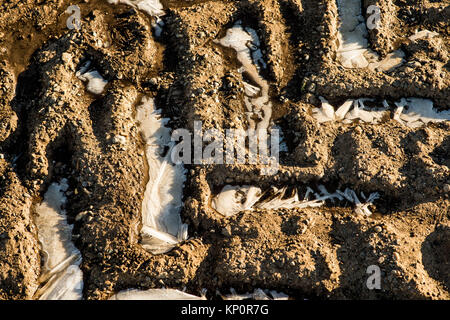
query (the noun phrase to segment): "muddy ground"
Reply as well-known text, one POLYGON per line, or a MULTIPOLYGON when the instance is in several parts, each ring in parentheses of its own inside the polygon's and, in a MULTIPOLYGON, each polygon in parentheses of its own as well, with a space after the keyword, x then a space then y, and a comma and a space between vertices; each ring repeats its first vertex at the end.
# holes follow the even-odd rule
POLYGON ((366 69, 343 69, 335 60, 336 47, 337 9, 335 0, 162 1, 165 10, 163 34, 158 39, 151 34, 152 17, 125 5, 113 6, 102 0, 8 0, 0 4, 0 299, 32 299, 42 263, 32 212, 50 183, 64 177, 69 178, 67 213, 74 226, 73 238, 83 257, 84 291, 85 299, 106 299, 118 291, 130 288, 178 288, 197 295, 206 287, 209 299, 219 299, 216 290, 226 295, 231 287, 242 293, 258 288, 279 290, 297 299, 450 299, 450 122, 431 124, 413 130, 389 118, 381 124, 318 122, 311 116, 311 109, 319 104, 318 96, 323 96, 335 105, 349 98, 368 97, 392 103, 403 97, 431 98, 437 108, 444 110, 450 107, 450 24, 450 1, 363 0, 363 8, 376 3, 382 10, 381 28, 369 32, 372 49, 383 55, 402 47, 406 62, 392 72, 373 72, 366 69), (272 120, 282 129, 289 151, 281 154, 279 172, 272 176, 261 176, 256 165, 189 165, 181 219, 189 225, 189 239, 165 255, 153 255, 138 245, 143 193, 147 180, 144 146, 134 119, 135 107, 143 95, 153 96, 172 128, 193 128, 193 121, 202 120, 204 128, 246 128, 242 81, 235 54, 213 42, 238 20, 257 31, 268 68, 260 72, 269 83, 274 110, 272 120), (349 187, 360 193, 380 192, 381 198, 371 207, 372 217, 357 216, 350 204, 291 210, 253 210, 226 219, 210 207, 210 199, 224 184, 251 184, 265 187, 292 185, 303 188, 321 183, 332 189, 349 187), (90 94, 75 74, 85 60, 92 60, 95 67, 109 83, 101 97, 90 94), (82 25, 79 31, 66 28, 67 6, 75 4, 81 8, 82 25), (369 290, 366 285, 368 266, 377 265, 381 270, 381 289, 369 290), (441 36, 412 43, 405 39, 417 29, 437 31, 441 36), (115 143, 115 135, 126 136, 125 144, 115 143), (75 222, 75 217, 85 211, 83 218, 75 222))

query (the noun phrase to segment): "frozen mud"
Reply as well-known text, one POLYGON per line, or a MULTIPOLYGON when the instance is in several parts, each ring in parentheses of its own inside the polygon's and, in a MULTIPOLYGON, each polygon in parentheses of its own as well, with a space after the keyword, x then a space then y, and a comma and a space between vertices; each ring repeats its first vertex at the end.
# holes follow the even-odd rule
POLYGON ((69 1, 24 1, 0 2, 0 299, 180 299, 449 299, 450 169, 449 6, 446 1, 245 0, 241 1, 80 1, 80 29, 67 28, 69 1), (193 134, 197 120, 207 129, 223 134, 229 129, 279 129, 280 150, 276 170, 265 175, 259 163, 173 163, 170 158, 173 131, 182 128, 193 134), (378 28, 367 28, 368 6, 381 8, 378 28), (380 288, 368 288, 367 280, 374 265, 381 269, 380 288))

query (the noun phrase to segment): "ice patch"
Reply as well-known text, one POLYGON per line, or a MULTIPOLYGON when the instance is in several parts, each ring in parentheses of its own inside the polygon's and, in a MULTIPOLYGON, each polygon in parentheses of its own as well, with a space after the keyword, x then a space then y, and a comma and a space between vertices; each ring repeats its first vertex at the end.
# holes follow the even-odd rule
POLYGON ((128 5, 132 7, 147 13, 150 16, 157 16, 155 17, 163 16, 165 13, 162 5, 159 0, 107 0, 108 3, 116 5, 117 4, 123 4, 128 5))
POLYGON ((340 22, 338 34, 339 47, 337 51, 337 59, 342 66, 346 68, 368 68, 372 70, 381 71, 389 71, 401 65, 404 61, 405 54, 400 50, 388 54, 385 58, 380 61, 379 57, 376 53, 369 49, 368 36, 368 32, 365 20, 362 14, 361 0, 337 0, 340 22))
MULTIPOLYGON (((260 92, 260 88, 259 88, 248 83, 244 81, 243 82, 245 92, 244 90, 244 92, 246 96, 251 97, 255 96, 260 92)), ((251 108, 250 110, 247 111, 251 111, 251 108)))
POLYGON ((87 80, 87 84, 86 89, 90 92, 94 94, 99 95, 103 93, 104 89, 108 82, 103 78, 97 70, 93 69, 89 71, 88 71, 91 64, 91 62, 87 61, 76 74, 79 79, 86 82, 87 80))
POLYGON ((254 65, 256 65, 258 69, 262 67, 264 69, 268 68, 263 58, 262 52, 260 48, 260 43, 259 38, 255 30, 249 27, 245 27, 245 31, 251 36, 251 42, 246 45, 251 49, 251 53, 254 65))
MULTIPOLYGON (((366 99, 348 100, 335 111, 335 108, 331 105, 323 97, 319 97, 322 103, 320 108, 312 108, 313 117, 320 123, 332 121, 341 121, 344 123, 350 123, 355 120, 359 120, 368 123, 372 123, 376 124, 381 122, 384 117, 389 114, 389 105, 385 100, 382 106, 370 109, 366 108, 364 102, 372 99, 366 99)), ((432 101, 428 99, 414 98, 404 98, 400 101, 395 103, 397 108, 393 115, 393 119, 406 126, 414 128, 422 126, 430 122, 450 121, 450 110, 438 112, 434 109, 432 101)))
POLYGON ((64 193, 68 188, 67 180, 63 179, 58 183, 52 183, 48 189, 44 196, 44 201, 35 208, 35 221, 38 231, 38 238, 44 254, 44 263, 39 281, 41 285, 34 296, 42 300, 78 300, 82 299, 83 282, 83 276, 79 266, 81 263, 81 254, 72 241, 72 226, 68 225, 66 218, 65 211, 61 207, 66 201, 64 193))
POLYGON ((368 209, 369 204, 370 205, 374 203, 372 202, 380 198, 378 193, 374 193, 370 194, 369 198, 365 200, 364 204, 363 202, 362 204, 358 197, 354 191, 348 188, 346 188, 344 192, 337 190, 336 192, 341 195, 346 199, 356 205, 355 212, 358 214, 365 216, 369 216, 373 213, 368 209))
POLYGON ((400 111, 397 115, 396 120, 410 127, 419 127, 424 125, 430 122, 435 122, 450 121, 450 110, 438 112, 434 109, 432 101, 428 99, 414 98, 402 98, 401 101, 395 103, 400 111), (407 110, 404 108, 407 107, 407 110))
POLYGON ((350 123, 356 120, 360 120, 367 123, 376 123, 374 124, 380 123, 383 118, 387 112, 387 108, 383 106, 378 108, 370 109, 366 108, 364 104, 365 101, 369 101, 372 99, 359 99, 353 101, 353 109, 344 116, 343 123, 350 123))
POLYGON ((165 25, 163 20, 162 20, 158 17, 157 17, 155 22, 152 22, 152 26, 154 29, 154 33, 155 37, 160 37, 162 33, 164 25, 165 25))
POLYGON ((404 63, 405 59, 404 61, 405 53, 401 50, 397 50, 395 51, 390 53, 386 55, 386 57, 380 61, 370 63, 369 65, 369 69, 384 72, 392 70, 404 63))
POLYGON ((335 200, 341 201, 345 199, 356 205, 355 212, 367 216, 371 214, 368 207, 375 200, 380 196, 376 193, 371 194, 366 202, 362 203, 351 189, 347 189, 343 192, 339 190, 333 193, 329 193, 325 186, 319 185, 320 194, 308 187, 303 200, 301 200, 295 187, 293 194, 287 194, 289 188, 285 187, 278 189, 273 187, 264 194, 259 187, 245 185, 243 186, 237 186, 225 185, 220 193, 213 197, 211 203, 211 207, 224 216, 229 217, 246 210, 259 209, 275 210, 282 209, 297 209, 311 207, 319 207, 325 204, 326 199, 335 202, 335 200), (314 195, 315 199, 310 201, 310 194, 314 195))
POLYGON ((263 290, 259 288, 255 289, 253 293, 248 293, 238 294, 235 290, 234 288, 230 288, 230 292, 231 294, 223 296, 218 292, 219 296, 220 294, 224 300, 288 300, 289 296, 283 293, 272 290, 271 291, 267 289, 263 290))
POLYGON ((290 297, 286 294, 282 292, 278 292, 274 290, 269 291, 269 293, 272 297, 273 300, 288 300, 289 298, 290 297))
POLYGON ((260 87, 258 88, 248 83, 244 82, 245 95, 244 102, 247 110, 246 114, 250 129, 268 129, 272 113, 272 105, 269 99, 269 85, 258 73, 260 66, 264 68, 266 67, 262 54, 259 48, 260 43, 256 31, 248 27, 244 29, 239 22, 231 28, 227 30, 225 37, 215 41, 221 45, 235 50, 237 54, 237 58, 242 65, 242 71, 246 71, 250 78, 260 87), (257 124, 253 118, 256 115, 259 120, 257 124))
POLYGON ((289 150, 284 136, 283 133, 282 129, 278 126, 274 125, 275 126, 271 126, 273 127, 271 128, 279 131, 279 152, 288 152, 289 150))
POLYGON ((165 126, 169 119, 162 119, 159 111, 155 109, 153 99, 143 97, 141 105, 137 106, 136 116, 142 136, 146 144, 146 154, 149 170, 149 180, 147 184, 142 205, 142 220, 143 226, 141 232, 143 248, 156 254, 167 252, 180 241, 187 239, 187 226, 181 222, 180 212, 183 204, 182 200, 184 184, 186 177, 186 171, 182 164, 172 164, 170 157, 171 151, 175 144, 171 139, 171 129, 165 126))
POLYGON ((118 293, 109 298, 109 300, 207 300, 203 297, 200 297, 183 292, 178 290, 172 289, 155 289, 143 290, 131 289, 129 290, 125 290, 118 293))
POLYGON ((339 47, 337 53, 337 60, 346 68, 364 68, 369 65, 366 56, 368 45, 367 34, 368 34, 364 20, 364 18, 361 13, 361 0, 337 0, 340 21, 339 34, 338 32, 339 47))
MULTIPOLYGON (((321 108, 313 108, 312 111, 314 118, 320 123, 331 121, 335 120, 336 119, 334 107, 330 104, 328 102, 325 98, 321 97, 318 98, 321 100, 321 108)), ((343 112, 341 108, 343 107, 347 110, 346 114, 348 111, 348 101, 347 101, 337 110, 341 110, 339 112, 340 116, 343 112)))
POLYGON ((222 46, 231 48, 235 50, 238 55, 238 59, 244 66, 249 65, 253 63, 250 48, 253 48, 257 46, 254 42, 254 37, 244 30, 243 26, 237 24, 231 28, 227 30, 225 37, 220 39, 218 41, 222 46))
POLYGON ((270 210, 285 209, 303 208, 312 207, 318 207, 324 204, 323 200, 315 200, 309 201, 305 199, 303 200, 299 200, 299 196, 297 190, 295 190, 294 194, 290 196, 286 197, 287 187, 281 188, 283 189, 272 188, 272 195, 267 199, 255 205, 255 208, 266 209, 270 210))
POLYGON ((106 0, 111 4, 124 4, 130 6, 134 8, 142 11, 152 17, 156 17, 156 21, 152 21, 152 25, 154 32, 155 37, 160 37, 162 33, 162 29, 164 25, 164 23, 160 17, 164 16, 165 12, 163 6, 159 0, 106 0))
POLYGON ((408 38, 412 41, 415 41, 421 39, 428 38, 432 38, 439 35, 439 33, 430 31, 428 30, 423 30, 419 32, 417 32, 413 35, 408 38))
POLYGON ((239 212, 251 209, 261 196, 261 189, 257 187, 251 186, 236 186, 226 185, 219 194, 213 199, 211 204, 213 208, 223 215, 227 217, 231 216, 239 212))

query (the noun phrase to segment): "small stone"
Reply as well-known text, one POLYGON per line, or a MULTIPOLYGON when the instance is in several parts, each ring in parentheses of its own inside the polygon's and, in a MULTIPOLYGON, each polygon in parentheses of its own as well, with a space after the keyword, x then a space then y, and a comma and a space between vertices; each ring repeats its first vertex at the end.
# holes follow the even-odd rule
POLYGON ((233 234, 231 234, 231 230, 229 226, 222 228, 222 234, 227 237, 229 237, 233 234))
POLYGON ((126 143, 126 138, 124 136, 120 135, 116 135, 113 139, 113 143, 117 143, 124 144, 126 143))
POLYGON ((62 61, 66 64, 68 64, 72 59, 72 55, 66 52, 65 51, 62 55, 62 61))
POLYGON ((443 188, 444 192, 449 193, 450 193, 450 184, 445 184, 443 188))
POLYGON ((394 251, 393 257, 395 261, 399 261, 400 257, 399 253, 395 252, 394 251))
POLYGON ((379 226, 376 226, 375 229, 376 232, 381 232, 382 230, 383 229, 379 226))

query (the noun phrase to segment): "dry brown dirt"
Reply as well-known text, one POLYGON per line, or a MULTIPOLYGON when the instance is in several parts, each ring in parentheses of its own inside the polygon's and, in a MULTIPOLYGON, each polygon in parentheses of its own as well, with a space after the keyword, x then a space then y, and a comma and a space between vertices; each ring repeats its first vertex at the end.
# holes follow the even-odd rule
POLYGON ((83 257, 84 298, 102 300, 123 289, 173 287, 199 295, 202 288, 208 289, 208 298, 217 299, 215 292, 228 293, 231 286, 241 293, 258 288, 276 289, 299 299, 450 299, 450 123, 446 122, 410 129, 389 118, 381 124, 356 123, 345 125, 333 122, 318 124, 311 115, 311 108, 319 105, 318 95, 335 104, 363 96, 391 102, 409 96, 430 98, 440 110, 450 107, 449 31, 450 1, 363 0, 363 9, 373 3, 382 8, 383 27, 370 33, 371 46, 382 56, 400 47, 406 52, 406 63, 390 73, 341 68, 335 60, 337 7, 335 0, 162 1, 166 11, 162 37, 152 37, 150 16, 124 5, 110 6, 106 1, 48 0, 0 1, 0 154, 0 268, 0 299, 31 299, 40 273, 40 250, 31 213, 50 183, 61 177, 70 177, 67 208, 76 244, 83 257), (143 143, 134 120, 135 106, 143 94, 154 97, 164 115, 171 118, 170 127, 192 129, 194 120, 202 120, 204 128, 246 127, 240 74, 235 54, 213 42, 238 20, 257 31, 268 68, 262 74, 269 83, 274 106, 273 119, 286 137, 289 152, 281 154, 279 172, 273 176, 261 176, 256 165, 189 165, 181 219, 189 225, 189 239, 165 255, 153 255, 138 245, 142 198, 147 180, 143 143), (252 184, 264 187, 289 185, 304 188, 322 183, 331 189, 349 187, 359 192, 380 192, 381 198, 372 208, 372 217, 357 216, 350 205, 290 210, 258 210, 243 212, 227 219, 211 208, 210 199, 224 184, 252 184), (88 58, 109 82, 102 97, 91 95, 74 73, 88 58), (82 26, 80 31, 66 29, 66 8, 74 3, 81 8, 82 26), (378 265, 382 271, 380 291, 366 288, 367 266, 378 265), (440 38, 424 39, 414 43, 403 40, 417 28, 440 32, 440 38), (126 145, 113 144, 112 137, 126 132, 126 145), (82 220, 73 219, 82 212, 87 213, 82 220))

